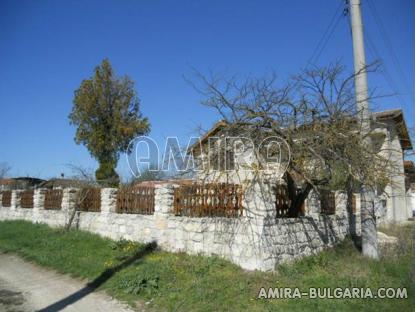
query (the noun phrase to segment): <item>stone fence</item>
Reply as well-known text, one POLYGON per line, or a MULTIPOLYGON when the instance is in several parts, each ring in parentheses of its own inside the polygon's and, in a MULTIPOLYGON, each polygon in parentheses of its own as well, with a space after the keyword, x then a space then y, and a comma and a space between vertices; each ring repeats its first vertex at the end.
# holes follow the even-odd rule
POLYGON ((174 184, 155 184, 155 193, 154 215, 116 213, 117 189, 109 188, 101 188, 101 212, 87 212, 75 210, 77 190, 72 188, 64 188, 61 206, 54 209, 44 209, 45 189, 35 189, 32 209, 22 208, 20 204, 21 191, 13 190, 10 207, 4 207, 0 199, 0 220, 13 220, 18 219, 47 224, 54 227, 64 227, 73 216, 72 227, 91 232, 116 240, 123 239, 145 243, 155 241, 161 249, 173 252, 185 252, 191 254, 216 255, 229 260, 245 269, 252 270, 273 271, 278 264, 318 252, 342 240, 351 231, 350 220, 346 211, 346 196, 342 193, 336 193, 336 213, 332 215, 324 215, 320 213, 320 203, 316 196, 309 196, 306 203, 306 216, 297 218, 275 218, 275 203, 269 192, 271 185, 258 185, 245 192, 243 201, 244 215, 235 218, 215 217, 186 217, 174 215, 174 184))

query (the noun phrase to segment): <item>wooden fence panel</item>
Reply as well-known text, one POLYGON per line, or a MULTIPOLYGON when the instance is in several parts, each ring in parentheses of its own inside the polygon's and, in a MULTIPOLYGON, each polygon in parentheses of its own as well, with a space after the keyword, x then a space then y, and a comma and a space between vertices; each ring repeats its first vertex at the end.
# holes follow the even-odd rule
POLYGON ((33 199, 34 195, 34 191, 32 190, 26 190, 21 193, 21 202, 20 204, 22 208, 33 208, 33 203, 34 203, 33 199))
POLYGON ((100 212, 101 208, 101 189, 99 188, 85 188, 80 190, 77 196, 78 198, 77 203, 78 201, 78 210, 88 212, 100 212))
MULTIPOLYGON (((290 207, 292 202, 289 196, 288 190, 287 186, 283 184, 280 184, 275 187, 275 199, 276 217, 279 218, 285 218, 290 217, 289 212, 290 207)), ((303 216, 305 213, 305 202, 303 202, 300 209, 299 214, 299 216, 303 216)))
POLYGON ((174 190, 174 212, 177 216, 200 217, 238 217, 242 215, 243 208, 242 205, 242 194, 241 187, 235 184, 217 183, 211 183, 207 184, 200 184, 182 185, 174 190))
POLYGON ((321 190, 320 193, 321 209, 321 213, 326 215, 335 214, 336 209, 335 208, 335 193, 331 191, 327 190, 321 190))
POLYGON ((49 210, 59 210, 61 209, 63 194, 63 190, 59 189, 53 189, 49 190, 46 190, 45 193, 44 209, 49 210))
POLYGON ((2 194, 2 206, 5 207, 11 207, 11 202, 12 192, 10 191, 3 191, 2 194))
POLYGON ((357 201, 356 194, 351 194, 351 212, 352 214, 356 214, 357 206, 357 201))
POLYGON ((277 185, 275 189, 275 194, 276 198, 275 202, 276 212, 276 216, 277 218, 281 218, 288 217, 289 213, 289 209, 291 204, 291 200, 289 199, 288 190, 286 186, 284 185, 277 185))
POLYGON ((148 215, 154 214, 154 197, 155 195, 154 186, 141 186, 139 187, 120 189, 117 194, 116 213, 139 214, 143 214, 148 215))

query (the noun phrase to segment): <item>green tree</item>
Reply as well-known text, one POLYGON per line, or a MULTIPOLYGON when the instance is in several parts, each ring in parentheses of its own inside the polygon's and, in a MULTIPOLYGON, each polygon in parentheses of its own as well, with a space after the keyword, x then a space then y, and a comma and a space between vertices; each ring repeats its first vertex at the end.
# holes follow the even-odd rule
POLYGON ((129 143, 135 136, 147 134, 151 128, 148 119, 142 116, 139 109, 140 101, 134 88, 134 82, 127 76, 117 78, 108 59, 104 59, 101 65, 96 67, 92 78, 83 80, 80 86, 75 92, 72 111, 69 117, 70 123, 77 126, 75 139, 76 143, 85 145, 91 154, 99 163, 99 167, 95 173, 97 180, 108 182, 114 185, 120 181, 115 169, 121 152, 129 153, 129 143))

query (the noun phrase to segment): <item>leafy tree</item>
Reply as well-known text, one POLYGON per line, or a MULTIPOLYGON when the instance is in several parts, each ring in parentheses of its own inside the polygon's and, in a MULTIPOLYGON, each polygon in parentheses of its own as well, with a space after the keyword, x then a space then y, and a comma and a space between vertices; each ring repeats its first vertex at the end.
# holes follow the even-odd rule
POLYGON ((117 78, 108 59, 104 59, 102 63, 95 68, 93 77, 83 80, 80 86, 75 92, 72 111, 69 117, 70 123, 77 126, 75 139, 76 143, 85 145, 91 154, 99 163, 99 167, 95 173, 96 179, 114 184, 119 183, 119 178, 115 168, 121 152, 129 153, 129 143, 135 136, 147 134, 151 128, 148 119, 142 116, 139 108, 140 102, 134 87, 134 82, 127 76, 117 78))

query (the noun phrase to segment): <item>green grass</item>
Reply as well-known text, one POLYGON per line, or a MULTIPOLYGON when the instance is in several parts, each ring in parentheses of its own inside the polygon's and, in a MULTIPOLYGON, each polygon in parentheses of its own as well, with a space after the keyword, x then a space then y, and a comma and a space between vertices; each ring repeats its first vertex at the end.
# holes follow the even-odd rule
MULTIPOLYGON (((281 266, 276 273, 247 272, 228 262, 218 258, 169 253, 157 250, 148 253, 114 274, 100 287, 116 297, 134 306, 136 302, 151 302, 146 308, 150 310, 165 311, 317 311, 335 310, 340 311, 415 311, 415 250, 414 245, 415 225, 392 230, 393 234, 400 236, 397 248, 384 250, 381 261, 372 261, 362 257, 349 239, 335 248, 290 264, 281 266), (312 300, 308 299, 294 300, 263 300, 257 299, 260 287, 298 287, 302 290, 306 290, 310 287, 369 287, 373 289, 380 287, 407 287, 409 299, 360 299, 344 300, 328 299, 312 300)), ((0 250, 12 252, 43 266, 52 268, 58 271, 91 281, 107 270, 119 265, 145 249, 144 245, 125 241, 115 242, 83 231, 73 230, 67 232, 42 225, 19 221, 0 222, 0 250)))

